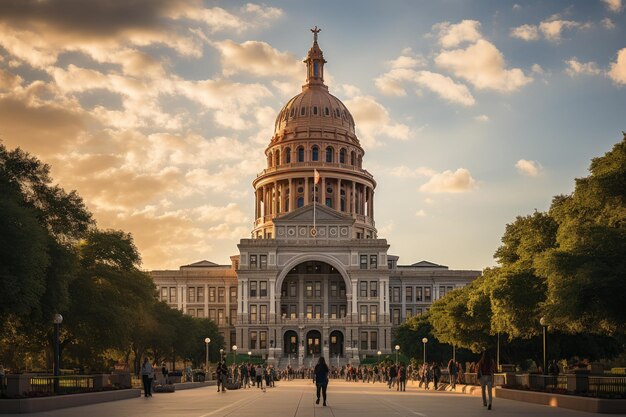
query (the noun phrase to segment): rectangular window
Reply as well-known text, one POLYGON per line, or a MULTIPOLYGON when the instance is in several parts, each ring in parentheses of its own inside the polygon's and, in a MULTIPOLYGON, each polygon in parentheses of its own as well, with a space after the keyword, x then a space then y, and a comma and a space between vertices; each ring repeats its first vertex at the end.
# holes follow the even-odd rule
POLYGON ((215 303, 216 299, 216 288, 214 287, 209 287, 209 302, 211 303, 215 303))
POLYGON ((368 332, 361 332, 361 349, 363 350, 367 350, 368 348, 368 332))
POLYGON ((213 321, 215 324, 216 320, 216 310, 214 309, 209 309, 209 320, 213 321))
POLYGON ((256 323, 257 321, 257 305, 250 305, 250 322, 252 323, 256 323))
MULTIPOLYGON (((266 269, 267 267, 267 255, 261 255, 259 256, 260 260, 260 269, 266 269)), ((271 236, 267 237, 270 238, 271 238, 271 236)))
POLYGON ((360 281, 359 284, 359 296, 362 298, 366 298, 367 296, 367 281, 360 281))
POLYGON ((259 283, 259 287, 260 297, 267 297, 267 281, 260 281, 259 283))
POLYGON ((267 321, 267 305, 260 305, 260 323, 266 323, 267 321))
POLYGON ((405 298, 406 302, 413 302, 413 287, 405 287, 405 298))
POLYGON ((370 308, 370 323, 374 323, 373 324, 377 323, 377 316, 378 306, 376 305, 371 305, 370 308))
POLYGON ((196 301, 196 288, 194 287, 189 287, 188 290, 188 302, 191 303, 195 303, 196 301))
POLYGON ((373 269, 377 269, 377 262, 378 256, 376 255, 370 255, 370 268, 373 269))
POLYGON ((306 282, 305 293, 306 297, 313 297, 313 283, 312 281, 308 281, 306 282))
POLYGON ((392 323, 395 325, 400 325, 401 316, 400 315, 400 309, 393 309, 392 312, 392 323))
POLYGON ((367 255, 360 255, 360 269, 367 269, 367 255))
POLYGON ((257 255, 250 255, 250 268, 253 269, 257 269, 257 255))
POLYGON ((294 298, 297 297, 297 283, 295 282, 291 282, 289 285, 289 296, 294 298))
POLYGON ((257 298, 257 281, 250 281, 249 284, 250 294, 248 295, 252 298, 253 297, 257 298))
POLYGON ((377 336, 377 332, 370 332, 370 349, 373 350, 377 350, 378 348, 377 336))
POLYGON ((250 334, 250 348, 252 349, 256 349, 257 347, 257 332, 255 331, 251 331, 250 334))
POLYGON ((430 302, 431 300, 431 287, 424 287, 424 301, 426 302, 430 302))
POLYGON ((423 301, 422 294, 422 287, 417 287, 416 286, 415 291, 416 302, 421 302, 423 301))
POLYGON ((218 325, 222 325, 225 324, 224 310, 222 309, 218 309, 217 311, 218 321, 218 325))
POLYGON ((321 281, 315 281, 315 297, 319 297, 318 298, 322 297, 322 285, 321 281))
POLYGON ((336 305, 331 305, 331 319, 337 319, 338 317, 338 306, 336 305))
POLYGON ((202 318, 204 318, 205 317, 204 313, 204 309, 202 308, 198 308, 197 311, 197 317, 202 318))
POLYGON ((291 319, 297 319, 297 306, 295 305, 290 305, 289 310, 289 315, 291 319))
POLYGON ((192 317, 196 317, 196 310, 192 308, 188 309, 187 310, 187 314, 191 316, 192 317))
POLYGON ((170 287, 169 292, 169 302, 172 303, 177 302, 177 288, 175 287, 170 287))
POLYGON ((281 317, 283 318, 287 318, 288 316, 288 306, 286 305, 281 305, 281 317))
POLYGON ((265 331, 260 331, 259 334, 259 348, 262 349, 266 349, 267 347, 267 332, 265 331))
POLYGON ((339 308, 339 318, 343 318, 346 317, 346 306, 344 305, 340 305, 339 308))
POLYGON ((321 319, 321 315, 322 307, 321 305, 315 305, 315 319, 321 319))
POLYGON ((237 301, 237 293, 238 288, 236 287, 230 287, 230 303, 236 303, 237 301))
POLYGON ((345 282, 340 282, 339 287, 339 296, 341 297, 345 297, 346 295, 346 289, 345 282))
POLYGON ((368 310, 368 306, 363 305, 361 306, 360 307, 360 322, 363 323, 367 323, 368 310))
POLYGON ((413 315, 413 313, 412 308, 407 308, 405 312, 405 318, 408 319, 412 317, 413 315))
POLYGON ((400 297, 400 287, 393 287, 392 300, 392 302, 397 303, 401 302, 400 297))
POLYGON ((230 312, 230 325, 235 325, 237 320, 237 310, 235 309, 231 309, 230 312))
POLYGON ((198 287, 197 290, 197 301, 200 302, 204 302, 205 297, 204 299, 205 294, 204 287, 198 287))
POLYGON ((333 282, 335 281, 331 282, 330 287, 331 297, 337 297, 338 293, 338 287, 337 282, 333 282))
POLYGON ((218 303, 224 303, 225 301, 225 288, 223 287, 219 287, 218 290, 218 303))
POLYGON ((378 293, 377 288, 377 284, 379 284, 375 281, 370 281, 370 297, 374 298, 378 296, 377 293, 378 293))
POLYGON ((313 317, 313 305, 309 305, 311 304, 307 305, 306 306, 306 318, 308 319, 312 319, 313 317))
POLYGON ((418 315, 418 316, 422 314, 422 309, 420 308, 416 308, 416 315, 418 315))
POLYGON ((162 287, 161 290, 161 300, 167 302, 168 296, 168 288, 166 287, 162 287))

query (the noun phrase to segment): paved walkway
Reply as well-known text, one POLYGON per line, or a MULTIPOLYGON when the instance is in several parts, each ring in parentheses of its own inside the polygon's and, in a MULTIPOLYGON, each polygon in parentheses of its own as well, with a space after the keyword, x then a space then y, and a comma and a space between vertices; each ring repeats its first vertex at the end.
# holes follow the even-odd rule
POLYGON ((227 416, 232 417, 257 417, 262 416, 283 417, 432 417, 461 416, 465 417, 482 416, 570 416, 575 417, 598 416, 593 414, 530 404, 495 398, 492 411, 485 410, 480 397, 446 392, 426 392, 409 383, 406 392, 401 393, 388 389, 386 385, 380 384, 347 383, 342 381, 331 381, 328 390, 328 407, 315 406, 315 386, 309 381, 297 380, 292 382, 277 382, 275 388, 270 388, 264 393, 256 388, 217 393, 215 387, 207 387, 166 394, 156 394, 151 398, 137 398, 108 403, 30 414, 31 417, 197 417, 227 416))

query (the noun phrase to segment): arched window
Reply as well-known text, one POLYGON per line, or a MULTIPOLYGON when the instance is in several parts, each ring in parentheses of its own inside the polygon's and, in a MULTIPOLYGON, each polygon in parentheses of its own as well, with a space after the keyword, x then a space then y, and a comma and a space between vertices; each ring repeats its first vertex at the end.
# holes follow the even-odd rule
POLYGON ((304 149, 301 145, 297 150, 298 155, 297 158, 297 162, 304 162, 304 149))
POLYGON ((317 115, 318 114, 318 110, 317 106, 313 106, 313 115, 317 115))
POLYGON ((286 147, 284 155, 286 165, 287 164, 291 163, 291 149, 288 147, 286 147))
POLYGON ((329 147, 326 148, 326 162, 331 163, 333 162, 333 148, 329 146, 329 147))
POLYGON ((298 197, 297 202, 297 208, 303 207, 304 203, 304 198, 302 197, 298 197))
POLYGON ((346 151, 343 147, 340 151, 340 160, 339 162, 343 164, 345 163, 346 155, 346 151))
POLYGON ((337 109, 335 109, 335 117, 339 118, 340 116, 340 111, 337 107, 337 109))
POLYGON ((268 156, 268 167, 272 167, 273 165, 273 157, 272 153, 269 153, 268 156))
POLYGON ((312 149, 312 161, 318 161, 319 159, 319 149, 317 146, 313 146, 312 149))
POLYGON ((275 160, 276 166, 279 166, 281 164, 280 151, 281 150, 276 150, 275 155, 275 160))
POLYGON ((325 116, 330 116, 330 111, 328 107, 325 107, 325 116))
POLYGON ((300 112, 300 116, 304 116, 306 113, 306 107, 302 106, 304 107, 301 107, 300 112))
POLYGON ((354 166, 356 165, 356 156, 355 151, 351 151, 351 165, 354 166))

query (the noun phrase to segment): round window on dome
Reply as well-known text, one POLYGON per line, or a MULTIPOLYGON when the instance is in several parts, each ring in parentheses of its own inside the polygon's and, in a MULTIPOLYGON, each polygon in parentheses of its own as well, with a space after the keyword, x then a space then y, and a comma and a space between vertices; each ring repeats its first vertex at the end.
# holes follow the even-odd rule
POLYGON ((330 194, 334 191, 333 190, 331 187, 328 187, 326 190, 327 193, 330 194))
POLYGON ((298 193, 302 193, 304 192, 304 188, 302 187, 298 187, 297 191, 298 193))

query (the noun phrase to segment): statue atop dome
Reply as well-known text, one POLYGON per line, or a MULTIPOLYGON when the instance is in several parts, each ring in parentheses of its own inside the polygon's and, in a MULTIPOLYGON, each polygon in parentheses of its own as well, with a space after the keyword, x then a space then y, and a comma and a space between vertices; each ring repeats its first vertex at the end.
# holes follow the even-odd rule
POLYGON ((324 59, 323 54, 317 42, 318 33, 322 30, 316 26, 312 29, 310 29, 313 34, 313 46, 309 49, 306 60, 304 61, 307 65, 307 77, 305 87, 314 85, 326 87, 324 84, 323 71, 323 67, 326 62, 324 59))
POLYGON ((317 42, 318 33, 322 30, 316 26, 314 27, 316 28, 310 29, 313 34, 314 38, 314 43, 318 43, 317 42))

